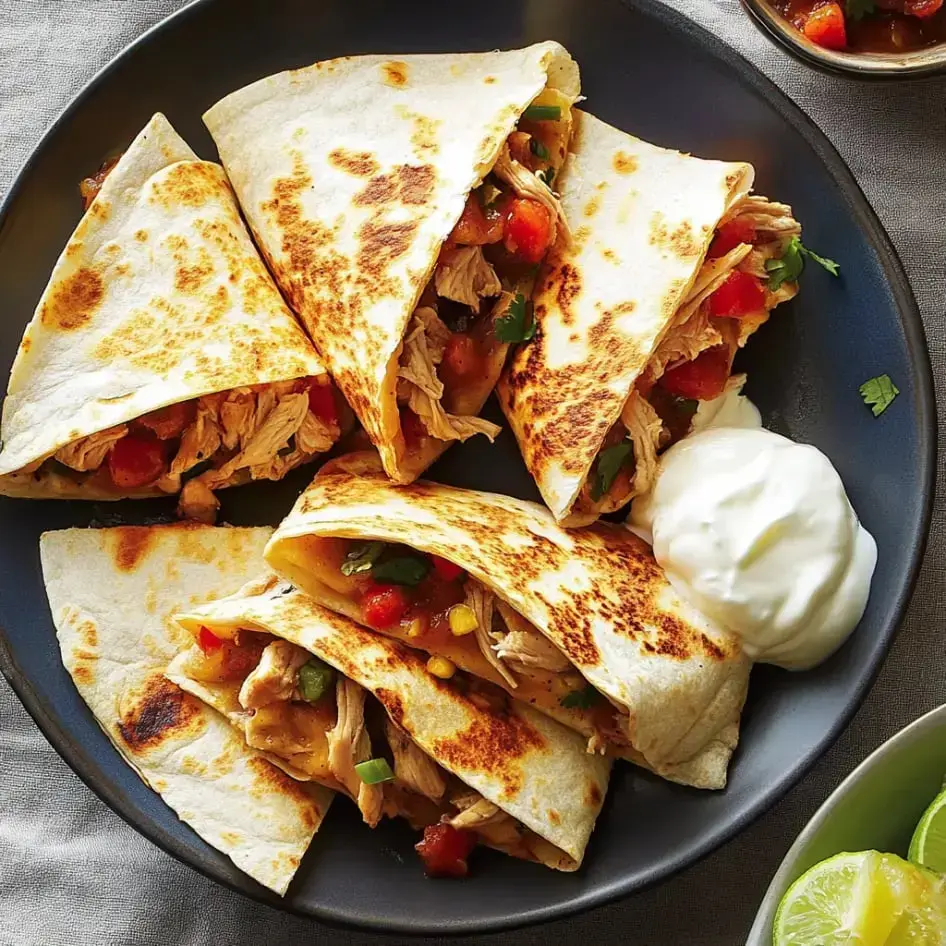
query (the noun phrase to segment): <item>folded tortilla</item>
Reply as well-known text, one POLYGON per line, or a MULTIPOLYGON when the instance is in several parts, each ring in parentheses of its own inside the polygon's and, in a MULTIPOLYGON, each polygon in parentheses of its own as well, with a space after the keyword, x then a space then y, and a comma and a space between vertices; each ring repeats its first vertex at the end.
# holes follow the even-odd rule
POLYGON ((738 735, 739 718, 746 695, 750 666, 736 637, 715 627, 678 597, 655 561, 648 546, 621 526, 601 523, 574 532, 563 530, 544 507, 515 499, 419 481, 407 487, 396 487, 353 457, 324 467, 267 544, 266 559, 276 571, 325 605, 411 645, 446 657, 459 667, 488 680, 589 738, 588 749, 624 756, 674 781, 705 788, 722 788, 738 735), (372 622, 368 598, 390 578, 392 566, 378 568, 388 557, 421 558, 420 585, 403 589, 412 606, 392 623, 372 622), (451 580, 429 556, 437 556, 464 571, 451 580), (406 545, 386 552, 370 542, 406 545))
POLYGON ((564 160, 571 127, 570 110, 579 93, 578 67, 561 45, 546 41, 520 50, 470 54, 347 57, 268 77, 225 97, 204 115, 245 214, 275 276, 382 458, 387 475, 399 482, 411 482, 453 442, 482 432, 493 438, 499 428, 477 416, 498 379, 512 335, 496 336, 496 320, 505 317, 517 293, 529 294, 535 270, 482 254, 482 246, 499 237, 463 233, 470 215, 502 222, 498 194, 515 194, 541 203, 564 239, 568 230, 548 181, 564 160), (467 349, 449 373, 441 367, 452 332, 468 336, 467 349), (532 121, 525 113, 530 104, 557 112, 560 118, 532 121))
POLYGON ((186 491, 213 508, 212 489, 260 478, 274 479, 330 447, 340 434, 338 418, 316 416, 305 396, 307 388, 331 383, 312 346, 278 292, 241 221, 238 207, 221 166, 200 160, 163 117, 157 113, 113 167, 58 260, 16 356, 3 409, 0 493, 22 497, 107 499, 178 492, 187 478, 186 491), (135 445, 157 452, 156 479, 139 485, 119 485, 110 470, 135 445))
POLYGON ((127 762, 197 834, 260 883, 283 895, 334 796, 322 786, 299 784, 285 775, 262 753, 248 748, 223 717, 167 680, 163 674, 172 657, 191 641, 189 635, 171 621, 172 614, 209 598, 232 594, 259 570, 262 550, 273 530, 266 528, 214 528, 193 523, 168 526, 74 529, 45 533, 40 542, 43 575, 65 666, 102 729, 127 762))
POLYGON ((530 708, 510 700, 501 690, 457 674, 445 681, 429 672, 421 655, 328 609, 274 574, 248 585, 240 593, 176 616, 195 636, 208 633, 245 649, 251 669, 239 682, 216 680, 214 653, 196 646, 173 661, 167 675, 182 687, 224 712, 251 743, 265 744, 303 778, 313 778, 349 794, 372 826, 384 815, 405 817, 418 829, 443 822, 475 833, 480 843, 564 871, 578 868, 606 792, 610 761, 586 752, 583 739, 530 708), (354 769, 355 764, 387 756, 394 779, 366 785, 354 769), (338 671, 334 680, 307 694, 303 677, 306 666, 338 671))
POLYGON ((500 404, 517 438, 524 459, 554 517, 570 526, 584 525, 650 489, 659 453, 686 432, 693 413, 695 392, 678 398, 659 380, 709 349, 717 349, 724 379, 735 354, 776 305, 796 294, 797 282, 785 281, 775 292, 767 288, 767 262, 781 256, 790 238, 801 233, 789 207, 750 194, 755 172, 749 164, 704 160, 653 146, 610 126, 591 115, 576 110, 571 150, 559 182, 565 215, 580 223, 570 244, 561 243, 550 252, 534 293, 537 334, 532 342, 518 347, 497 389, 500 404), (714 317, 708 298, 735 270, 757 279, 758 308, 740 318, 714 317), (714 243, 723 226, 728 231, 714 243))

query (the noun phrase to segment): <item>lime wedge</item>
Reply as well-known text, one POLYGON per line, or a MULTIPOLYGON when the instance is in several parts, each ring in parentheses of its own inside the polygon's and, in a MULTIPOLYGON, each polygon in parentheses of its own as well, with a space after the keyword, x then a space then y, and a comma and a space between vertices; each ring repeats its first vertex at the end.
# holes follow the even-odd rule
POLYGON ((895 856, 869 851, 836 855, 814 866, 791 886, 780 904, 775 920, 773 946, 889 946, 926 943, 928 930, 946 929, 946 913, 941 908, 942 882, 938 877, 895 856), (900 920, 907 910, 916 913, 916 920, 900 920), (910 939, 915 929, 921 938, 910 939), (900 940, 887 940, 894 933, 900 940))
POLYGON ((916 909, 907 909, 899 917, 884 946, 942 946, 946 941, 946 928, 942 914, 931 907, 916 909))
POLYGON ((917 826, 910 844, 908 856, 910 861, 941 873, 946 873, 946 791, 942 791, 934 800, 925 812, 917 826))

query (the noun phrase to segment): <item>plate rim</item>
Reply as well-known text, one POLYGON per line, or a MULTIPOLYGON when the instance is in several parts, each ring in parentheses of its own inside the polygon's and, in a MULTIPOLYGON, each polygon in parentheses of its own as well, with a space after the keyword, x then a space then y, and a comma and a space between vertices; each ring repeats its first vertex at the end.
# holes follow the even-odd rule
MULTIPOLYGON (((839 185, 838 194, 874 249, 897 308, 918 391, 912 410, 919 420, 920 516, 906 568, 906 581, 893 605, 893 618, 876 642, 872 663, 848 705, 821 739, 812 745, 802 759, 766 792, 743 806, 743 810, 722 829, 716 829, 671 866, 640 882, 616 879, 560 903, 480 920, 430 924, 393 921, 365 914, 358 917, 329 907, 301 908, 265 889, 236 868, 224 874, 209 858, 198 857, 159 826, 151 824, 106 785, 98 767, 64 729, 14 661, 4 629, 0 626, 0 671, 46 740, 79 778, 123 821, 175 860, 238 893, 291 914, 335 927, 412 935, 457 935, 503 931, 570 917, 660 884, 700 861, 746 829, 795 787, 844 731, 874 683, 904 619, 917 584, 929 536, 934 505, 938 431, 933 370, 922 318, 905 270, 896 249, 856 178, 833 144, 808 114, 746 57, 704 27, 659 0, 611 0, 623 8, 653 20, 692 43, 729 68, 731 77, 757 94, 804 139, 839 185)), ((0 206, 0 229, 17 200, 25 181, 54 138, 125 59, 167 32, 186 27, 186 21, 203 9, 226 0, 190 0, 183 7, 154 24, 116 54, 70 99, 40 138, 17 173, 0 206)))

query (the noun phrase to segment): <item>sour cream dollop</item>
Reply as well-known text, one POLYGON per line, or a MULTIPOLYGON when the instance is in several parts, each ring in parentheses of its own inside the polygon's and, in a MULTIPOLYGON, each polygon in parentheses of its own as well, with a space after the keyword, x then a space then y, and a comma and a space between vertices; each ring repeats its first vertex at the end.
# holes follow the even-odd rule
POLYGON ((654 490, 634 501, 630 518, 634 531, 652 539, 655 556, 678 591, 711 619, 741 638, 744 650, 754 660, 797 670, 813 667, 834 652, 857 625, 865 609, 877 556, 874 538, 860 525, 838 474, 826 456, 817 449, 750 425, 744 428, 711 426, 685 438, 662 455, 654 490))

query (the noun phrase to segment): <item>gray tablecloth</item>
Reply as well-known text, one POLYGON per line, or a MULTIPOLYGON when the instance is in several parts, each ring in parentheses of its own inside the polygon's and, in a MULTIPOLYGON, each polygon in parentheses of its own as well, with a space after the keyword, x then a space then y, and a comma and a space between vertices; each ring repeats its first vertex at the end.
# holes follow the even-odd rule
MULTIPOLYGON (((339 932, 259 906, 211 883, 144 841, 92 795, 50 748, 4 683, 0 684, 0 946, 105 946, 109 944, 284 944, 390 942, 394 940, 339 932)), ((927 559, 909 615, 878 682, 850 728, 814 770, 784 801, 728 846, 660 888, 575 919, 495 938, 494 942, 531 946, 549 942, 621 943, 630 946, 733 946, 743 941, 766 884, 797 832, 838 782, 875 747, 911 720, 946 700, 946 512, 942 495, 936 511, 927 559)), ((812 115, 841 151, 891 234, 910 275, 924 317, 939 389, 941 438, 944 418, 946 215, 946 80, 899 86, 864 85, 819 76, 798 65, 760 37, 742 15, 736 0, 671 0, 755 62, 812 115)), ((183 4, 183 0, 0 0, 0 196, 57 112, 100 67, 143 30, 183 4)), ((941 464, 938 479, 943 494, 946 481, 941 464)))

